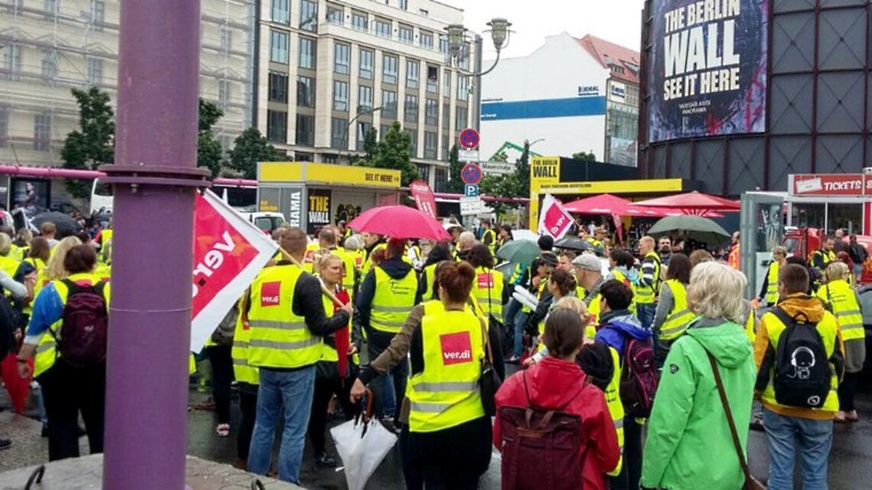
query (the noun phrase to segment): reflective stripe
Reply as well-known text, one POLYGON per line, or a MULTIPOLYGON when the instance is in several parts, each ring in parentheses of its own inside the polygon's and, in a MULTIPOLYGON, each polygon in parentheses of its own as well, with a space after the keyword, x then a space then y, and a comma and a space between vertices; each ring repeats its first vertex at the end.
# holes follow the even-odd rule
POLYGON ((423 382, 418 384, 413 383, 412 386, 415 391, 432 393, 437 392, 448 392, 469 391, 476 390, 478 383, 476 382, 423 382))
POLYGON ((245 359, 234 358, 233 360, 233 364, 239 366, 249 366, 248 361, 249 360, 245 359))
POLYGON ((615 428, 619 430, 624 428, 624 420, 625 419, 621 418, 617 420, 613 420, 613 421, 615 428))
POLYGON ((862 324, 851 324, 844 326, 840 326, 840 330, 842 331, 862 329, 864 328, 862 324))
POLYGON ((250 320, 250 326, 257 328, 272 328, 286 330, 298 330, 307 328, 305 322, 288 322, 264 320, 250 320))
POLYGON ((850 310, 846 311, 842 311, 835 314, 836 317, 839 318, 844 316, 855 315, 862 315, 862 312, 859 310, 850 310))
POLYGON ((662 329, 661 333, 661 337, 672 336, 670 335, 681 333, 687 329, 688 322, 693 319, 693 313, 688 309, 684 309, 669 316, 665 323, 668 323, 680 319, 681 317, 690 315, 687 321, 675 326, 666 329, 662 329))
POLYGON ((428 413, 441 413, 451 406, 451 404, 428 403, 420 402, 410 402, 410 409, 413 411, 428 413))
POLYGON ((37 354, 56 348, 56 341, 52 340, 47 342, 42 342, 37 346, 36 350, 36 354, 37 354))
POLYGON ((402 328, 405 324, 405 322, 380 321, 376 324, 373 322, 371 322, 373 328, 378 329, 378 327, 387 327, 402 328))
POLYGON ((250 340, 250 347, 290 350, 300 349, 319 344, 321 341, 321 337, 316 337, 297 342, 281 342, 261 340, 250 340))
POLYGON ((247 340, 245 341, 234 339, 233 348, 236 348, 245 349, 249 346, 249 342, 247 340))
POLYGON ((373 304, 371 310, 375 312, 399 312, 397 313, 410 312, 411 308, 403 306, 396 307, 384 306, 377 305, 373 304))

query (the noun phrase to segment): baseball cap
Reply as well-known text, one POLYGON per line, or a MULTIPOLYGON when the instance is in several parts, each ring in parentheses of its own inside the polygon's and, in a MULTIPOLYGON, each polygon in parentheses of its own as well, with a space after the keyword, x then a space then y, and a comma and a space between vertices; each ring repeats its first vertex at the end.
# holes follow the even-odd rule
POLYGON ((539 260, 540 264, 555 266, 559 263, 557 256, 551 252, 545 252, 540 255, 539 260))
POLYGON ((588 254, 582 254, 577 257, 572 261, 572 265, 576 266, 584 270, 599 272, 603 271, 602 270, 602 265, 601 260, 594 255, 588 254))

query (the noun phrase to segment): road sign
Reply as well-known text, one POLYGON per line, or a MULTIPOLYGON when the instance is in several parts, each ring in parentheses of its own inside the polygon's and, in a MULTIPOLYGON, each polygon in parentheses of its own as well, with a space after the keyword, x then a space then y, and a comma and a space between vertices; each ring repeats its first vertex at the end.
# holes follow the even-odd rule
POLYGON ((464 187, 465 197, 478 197, 479 195, 479 186, 475 185, 465 185, 464 187))
POLYGON ((462 148, 469 150, 473 150, 477 148, 480 142, 480 137, 479 132, 472 128, 468 128, 461 131, 459 137, 459 142, 462 148))
POLYGON ((476 150, 458 150, 458 157, 459 161, 464 162, 478 162, 480 157, 480 153, 476 150))
POLYGON ((516 171, 515 164, 506 162, 481 162, 480 166, 484 174, 491 175, 505 175, 513 173, 516 171))
POLYGON ((479 197, 460 197, 460 203, 461 215, 465 216, 482 214, 483 210, 483 203, 479 197))
POLYGON ((474 185, 478 184, 481 180, 482 176, 482 172, 480 167, 476 164, 468 163, 462 169, 461 176, 462 180, 465 184, 474 185))

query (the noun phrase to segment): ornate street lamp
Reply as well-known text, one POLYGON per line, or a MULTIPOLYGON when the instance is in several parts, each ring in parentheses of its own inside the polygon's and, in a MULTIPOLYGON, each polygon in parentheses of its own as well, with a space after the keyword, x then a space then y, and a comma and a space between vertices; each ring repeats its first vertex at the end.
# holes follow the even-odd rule
POLYGON ((497 53, 494 63, 488 70, 481 72, 472 72, 461 68, 460 63, 464 58, 468 58, 469 53, 464 53, 463 47, 467 37, 467 29, 461 24, 453 24, 449 25, 444 29, 447 33, 449 46, 449 63, 455 66, 458 72, 468 76, 479 77, 487 74, 494 70, 500 60, 500 56, 502 49, 508 45, 511 33, 510 28, 512 24, 503 18, 495 18, 486 24, 490 27, 491 38, 497 53))

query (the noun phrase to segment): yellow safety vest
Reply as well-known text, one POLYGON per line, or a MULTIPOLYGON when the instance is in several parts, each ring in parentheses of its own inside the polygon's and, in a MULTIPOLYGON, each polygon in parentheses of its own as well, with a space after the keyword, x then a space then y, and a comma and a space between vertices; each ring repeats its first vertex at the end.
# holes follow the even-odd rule
POLYGON ((10 251, 8 255, 9 257, 19 261, 19 262, 23 260, 26 256, 26 252, 28 249, 28 247, 20 247, 14 244, 10 244, 10 251))
MULTIPOLYGON (((540 279, 540 282, 536 292, 537 299, 541 298, 543 290, 547 287, 547 283, 550 279, 546 277, 540 279)), ((522 312, 531 313, 532 309, 525 305, 522 308, 522 312)))
POLYGON ((615 279, 623 283, 629 287, 633 293, 633 297, 630 305, 629 310, 635 314, 636 312, 636 294, 635 289, 636 287, 623 272, 615 268, 612 272, 615 279))
POLYGON ((835 280, 827 283, 818 290, 817 296, 832 306, 833 314, 836 318, 843 340, 845 341, 865 338, 865 333, 861 308, 857 302, 854 290, 843 280, 835 280))
POLYGON ((425 308, 425 313, 420 326, 423 344, 424 371, 410 376, 406 394, 410 402, 409 429, 415 433, 430 433, 454 427, 485 416, 478 384, 481 373, 481 362, 484 357, 484 340, 481 320, 469 310, 459 311, 449 311, 425 308))
POLYGON ((303 367, 312 365, 320 359, 322 339, 309 331, 304 318, 295 314, 292 307, 295 287, 304 270, 295 265, 279 265, 263 269, 253 282, 249 299, 250 307, 248 317, 250 325, 249 352, 248 359, 250 364, 258 367, 287 369, 303 367))
POLYGON ((365 260, 361 269, 364 276, 369 272, 372 267, 372 262, 371 258, 372 254, 379 250, 385 250, 388 246, 384 243, 378 243, 372 250, 368 255, 364 250, 365 260))
POLYGON ((814 257, 818 255, 822 257, 823 264, 824 266, 821 272, 825 272, 826 266, 831 262, 836 261, 836 254, 832 251, 826 251, 819 249, 812 253, 812 264, 813 266, 814 257))
POLYGON ((671 290, 673 297, 673 307, 661 328, 660 335, 661 340, 671 341, 677 338, 685 332, 689 323, 695 319, 695 315, 688 307, 686 286, 676 279, 670 279, 663 284, 663 287, 667 287, 671 290))
POLYGON ((601 303, 602 295, 598 293, 592 297, 590 303, 586 305, 590 316, 590 320, 585 330, 585 337, 592 340, 596 334, 601 314, 601 303))
POLYGON ((610 415, 616 428, 618 444, 621 450, 621 455, 618 464, 614 470, 607 474, 611 476, 616 476, 621 473, 623 459, 624 435, 624 420, 625 414, 623 404, 620 397, 620 382, 622 373, 620 357, 616 349, 610 346, 608 348, 611 354, 614 367, 613 376, 604 393, 610 415))
POLYGON ((394 279, 379 266, 374 268, 375 280, 375 292, 371 307, 370 326, 377 331, 393 334, 400 332, 410 311, 415 305, 418 283, 416 275, 412 269, 402 279, 394 279))
POLYGON ((106 228, 108 229, 103 229, 100 234, 101 238, 100 241, 101 245, 105 244, 113 239, 113 229, 111 228, 106 228))
MULTIPOLYGON (((822 320, 816 324, 816 328, 823 342, 823 346, 826 352, 828 363, 836 347, 838 328, 838 324, 834 316, 830 312, 825 312, 822 320)), ((769 341, 774 351, 778 352, 778 342, 787 327, 775 314, 770 312, 765 314, 762 319, 768 329, 769 341)), ((815 411, 837 412, 839 408, 839 402, 837 392, 839 382, 835 367, 830 362, 831 378, 831 388, 823 407, 809 409, 815 411)), ((768 376, 768 383, 761 397, 764 404, 787 408, 776 401, 773 381, 774 371, 774 365, 768 376)))
POLYGON ((654 275, 654 282, 652 286, 650 286, 639 284, 634 291, 637 304, 651 304, 655 303, 661 280, 661 262, 659 257, 655 252, 651 251, 645 255, 644 259, 652 258, 655 266, 654 275))
POLYGON ((773 260, 769 265, 767 279, 766 301, 768 306, 772 306, 777 304, 779 298, 777 282, 780 270, 780 265, 777 261, 773 260))
POLYGON ((422 298, 422 302, 426 302, 435 298, 433 297, 434 291, 435 272, 439 263, 426 266, 422 275, 422 280, 426 281, 425 284, 425 291, 422 298))
MULTIPOLYGON (((327 362, 338 362, 339 360, 338 353, 334 345, 331 345, 327 342, 322 342, 322 355, 320 361, 327 362)), ((334 314, 335 306, 333 301, 322 293, 322 301, 325 309, 325 313, 328 317, 332 317, 334 314)), ((351 327, 348 331, 349 339, 351 341, 351 327)), ((335 335, 339 334, 338 330, 335 335)), ((350 328, 350 321, 349 326, 350 328)))
MULTIPOLYGON (((355 254, 340 247, 331 250, 331 253, 342 259, 343 269, 342 287, 348 291, 351 300, 353 301, 354 289, 355 283, 356 265, 355 254)), ((332 309, 331 312, 329 316, 332 316, 332 309)))
MULTIPOLYGON (((59 355, 57 348, 55 336, 60 336, 60 329, 63 320, 61 318, 49 327, 49 331, 45 332, 42 336, 37 346, 34 361, 34 377, 38 376, 52 367, 59 355)), ((62 304, 65 304, 68 298, 69 290, 66 284, 62 281, 58 280, 52 282, 62 304)), ((84 273, 71 275, 67 279, 74 282, 87 280, 93 285, 100 283, 100 279, 91 274, 84 273)), ((108 309, 110 297, 110 288, 108 283, 103 288, 103 294, 108 309)))
POLYGON ((259 385, 259 368, 249 364, 249 345, 251 333, 250 325, 246 318, 247 314, 242 311, 243 306, 240 302, 240 313, 236 322, 231 356, 233 361, 233 368, 236 381, 253 385, 259 385))
POLYGON ((496 319, 503 321, 503 307, 502 300, 504 285, 504 278, 502 273, 496 270, 480 267, 476 269, 476 278, 473 284, 472 295, 481 306, 486 316, 491 313, 496 319))
POLYGON ((749 315, 745 325, 745 330, 746 334, 751 342, 754 343, 756 339, 756 313, 753 307, 751 307, 749 315))
POLYGON ((487 245, 492 254, 494 254, 496 250, 497 241, 497 237, 495 231, 491 229, 483 231, 481 239, 482 244, 484 244, 486 235, 491 237, 490 243, 487 245))
POLYGON ((17 272, 20 265, 21 261, 14 258, 17 254, 13 255, 11 250, 8 256, 0 256, 0 269, 1 269, 8 273, 10 277, 14 277, 17 272))

